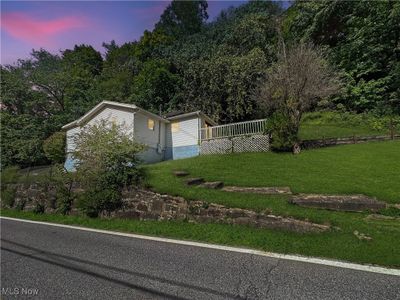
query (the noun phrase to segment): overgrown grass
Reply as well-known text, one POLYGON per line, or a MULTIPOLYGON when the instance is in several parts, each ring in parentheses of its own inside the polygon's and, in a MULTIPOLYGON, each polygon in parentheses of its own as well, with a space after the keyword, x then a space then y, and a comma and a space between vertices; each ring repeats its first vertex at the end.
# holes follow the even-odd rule
POLYGON ((398 224, 391 220, 371 221, 359 222, 358 230, 373 237, 372 241, 361 241, 347 228, 320 234, 301 234, 283 231, 251 228, 252 227, 218 224, 195 224, 186 222, 162 221, 147 221, 116 219, 95 219, 79 216, 70 216, 37 214, 10 210, 2 210, 1 215, 5 216, 73 225, 109 230, 175 238, 236 246, 248 247, 268 251, 338 259, 360 263, 368 263, 400 268, 400 251, 397 244, 400 239, 400 232, 398 224))
MULTIPOLYGON (((389 121, 388 117, 378 117, 367 114, 355 114, 343 112, 344 113, 334 112, 314 112, 305 114, 302 121, 299 134, 301 139, 306 140, 310 139, 333 138, 361 136, 390 135, 389 121)), ((400 134, 400 123, 395 129, 395 133, 400 134)))

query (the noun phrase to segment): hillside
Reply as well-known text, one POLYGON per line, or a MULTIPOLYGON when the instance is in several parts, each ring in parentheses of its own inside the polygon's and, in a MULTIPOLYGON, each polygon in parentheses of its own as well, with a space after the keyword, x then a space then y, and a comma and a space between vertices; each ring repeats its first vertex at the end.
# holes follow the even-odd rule
POLYGON ((365 194, 392 203, 400 203, 400 141, 395 141, 342 146, 304 151, 300 155, 269 153, 249 153, 225 155, 202 156, 184 160, 170 161, 148 166, 149 178, 148 183, 157 191, 179 195, 191 198, 195 197, 215 199, 209 192, 198 189, 194 193, 183 185, 181 181, 172 175, 172 170, 187 170, 192 176, 203 177, 209 181, 222 180, 228 185, 249 186, 289 186, 294 193, 358 194, 365 194))

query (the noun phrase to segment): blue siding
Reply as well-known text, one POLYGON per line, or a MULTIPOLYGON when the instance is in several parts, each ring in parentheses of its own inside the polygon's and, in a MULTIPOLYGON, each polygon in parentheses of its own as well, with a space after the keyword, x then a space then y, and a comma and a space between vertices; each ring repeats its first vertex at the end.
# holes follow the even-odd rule
POLYGON ((199 146, 197 145, 192 145, 188 146, 184 146, 174 147, 172 149, 172 155, 174 160, 177 159, 187 158, 197 156, 199 155, 199 146))
POLYGON ((171 147, 167 147, 165 150, 165 154, 164 158, 165 160, 169 160, 173 159, 173 148, 171 147))
POLYGON ((76 168, 75 168, 77 160, 73 158, 72 154, 67 154, 67 156, 66 160, 64 164, 65 169, 70 172, 72 172, 76 171, 76 168))

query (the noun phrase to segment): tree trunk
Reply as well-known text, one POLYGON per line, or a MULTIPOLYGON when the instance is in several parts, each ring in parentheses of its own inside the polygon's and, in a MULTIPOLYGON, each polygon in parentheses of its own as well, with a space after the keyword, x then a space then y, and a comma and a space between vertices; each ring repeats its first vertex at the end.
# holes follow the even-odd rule
POLYGON ((301 148, 299 143, 297 142, 293 145, 292 152, 293 150, 293 154, 299 154, 301 152, 301 148))

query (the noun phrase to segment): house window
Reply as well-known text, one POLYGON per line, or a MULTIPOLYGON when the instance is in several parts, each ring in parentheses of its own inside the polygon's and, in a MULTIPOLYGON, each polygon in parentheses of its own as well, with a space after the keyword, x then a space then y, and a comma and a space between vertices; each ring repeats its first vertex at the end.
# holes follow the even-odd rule
POLYGON ((174 122, 172 123, 171 124, 171 132, 179 132, 179 127, 180 129, 179 122, 174 122))
POLYGON ((155 126, 154 120, 149 118, 148 121, 148 129, 153 130, 154 130, 154 126, 155 126))

